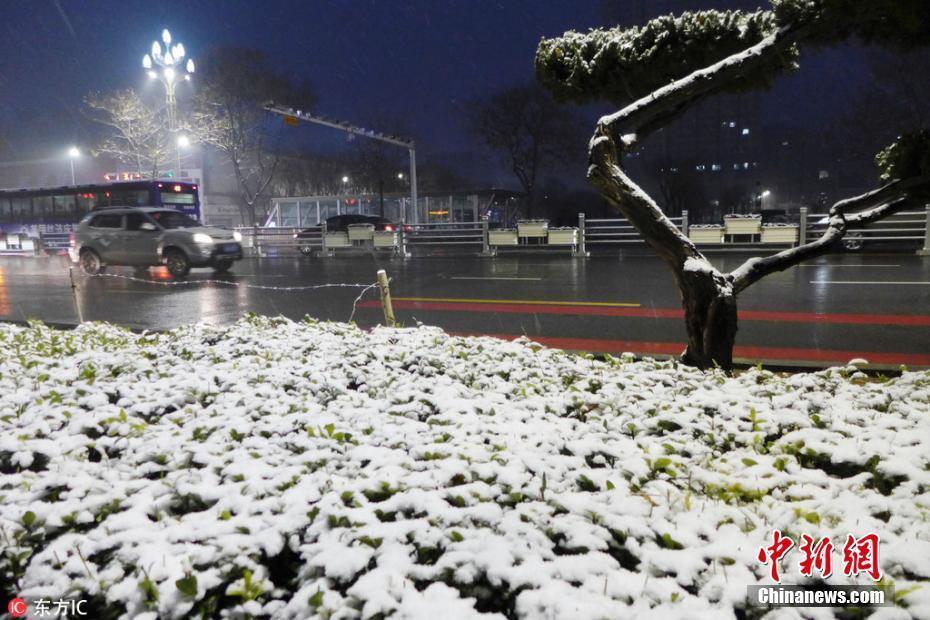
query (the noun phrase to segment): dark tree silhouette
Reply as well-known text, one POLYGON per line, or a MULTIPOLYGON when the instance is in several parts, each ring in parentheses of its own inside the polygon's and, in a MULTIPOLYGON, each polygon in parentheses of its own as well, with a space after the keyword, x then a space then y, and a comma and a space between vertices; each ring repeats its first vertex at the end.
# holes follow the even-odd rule
POLYGON ((563 108, 544 90, 536 84, 507 88, 497 93, 487 100, 475 103, 469 118, 472 129, 484 145, 500 154, 517 179, 525 193, 527 216, 534 216, 540 173, 553 164, 570 162, 583 148, 583 133, 579 131, 580 125, 573 110, 563 108))
POLYGON ((211 51, 199 65, 199 81, 191 122, 191 131, 199 142, 214 147, 225 156, 231 165, 240 191, 247 221, 251 223, 256 222, 257 205, 265 196, 274 177, 278 162, 278 157, 273 147, 273 124, 276 119, 262 108, 262 104, 269 100, 291 103, 307 110, 314 102, 313 92, 307 83, 296 83, 288 76, 277 71, 261 51, 239 48, 218 48, 211 51))

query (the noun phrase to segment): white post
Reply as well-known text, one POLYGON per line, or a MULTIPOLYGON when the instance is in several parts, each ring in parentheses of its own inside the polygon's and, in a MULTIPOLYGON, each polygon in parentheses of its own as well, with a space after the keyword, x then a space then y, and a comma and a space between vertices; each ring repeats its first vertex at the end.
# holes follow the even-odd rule
POLYGON ((71 157, 69 159, 70 163, 71 179, 72 186, 76 185, 75 181, 74 164, 74 159, 75 158, 71 157))
POLYGON ((588 253, 586 249, 586 233, 585 214, 581 211, 578 215, 579 241, 578 246, 578 255, 582 257, 587 257, 588 253))
POLYGON ((801 207, 799 211, 799 245, 802 245, 806 244, 807 229, 808 221, 808 207, 801 207))
POLYGON ((419 223, 418 208, 418 194, 417 179, 416 156, 416 150, 414 145, 409 149, 410 163, 410 180, 411 188, 410 193, 413 212, 413 224, 419 223))
POLYGON ((688 210, 682 210, 682 220, 681 231, 684 236, 688 238, 689 232, 688 210))
POLYGON ((482 256, 494 256, 495 252, 491 248, 489 244, 489 224, 486 219, 480 222, 481 226, 482 236, 482 256))
POLYGON ((330 255, 326 242, 326 238, 327 230, 326 221, 324 220, 321 224, 321 253, 322 257, 328 258, 330 255))
POLYGON ((924 245, 923 249, 918 252, 919 255, 926 256, 930 255, 930 204, 925 207, 926 210, 925 215, 926 219, 925 226, 925 236, 924 245))

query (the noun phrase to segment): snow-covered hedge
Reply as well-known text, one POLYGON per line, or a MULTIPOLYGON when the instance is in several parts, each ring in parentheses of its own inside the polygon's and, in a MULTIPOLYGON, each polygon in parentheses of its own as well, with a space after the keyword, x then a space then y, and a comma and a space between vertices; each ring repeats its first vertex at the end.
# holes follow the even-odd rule
MULTIPOLYGON (((832 535, 839 549, 847 533, 879 532, 884 583, 895 583, 897 608, 883 608, 874 617, 930 617, 930 373, 918 371, 879 381, 847 368, 783 377, 757 369, 732 377, 662 362, 588 359, 522 342, 453 338, 434 328, 358 330, 351 325, 250 318, 228 327, 198 325, 159 335, 137 335, 107 325, 85 325, 72 332, 0 325, 0 581, 3 597, 90 598, 96 618, 180 618, 223 613, 281 618, 553 618, 722 618, 763 613, 746 607, 746 585, 770 582, 755 556, 775 528, 791 535, 832 535)), ((785 582, 803 583, 795 560, 784 564, 785 582)))

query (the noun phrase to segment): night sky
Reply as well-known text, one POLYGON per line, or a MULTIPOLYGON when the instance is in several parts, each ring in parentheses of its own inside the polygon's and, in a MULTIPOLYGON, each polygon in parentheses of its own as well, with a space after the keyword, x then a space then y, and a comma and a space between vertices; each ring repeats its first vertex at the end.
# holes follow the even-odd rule
MULTIPOLYGON (((3 153, 5 160, 52 156, 52 144, 87 143, 92 139, 81 113, 82 99, 89 91, 133 87, 143 90, 157 88, 146 79, 139 62, 166 26, 196 62, 209 47, 235 45, 262 49, 283 70, 312 83, 318 93, 317 112, 365 124, 393 118, 419 141, 423 158, 434 157, 480 171, 490 181, 506 178, 506 172, 481 163, 488 158, 467 134, 463 111, 469 102, 504 87, 532 79, 535 48, 540 37, 602 25, 601 0, 335 0, 295 1, 217 0, 138 2, 91 0, 33 0, 26 2, 0 1, 0 135, 14 151, 3 153)), ((769 121, 817 129, 844 111, 851 94, 865 86, 864 51, 848 47, 805 55, 800 73, 783 79, 765 97, 764 112, 769 121)), ((311 138, 325 144, 344 139, 321 130, 311 138)), ((746 6, 746 1, 695 2, 722 8, 746 6)), ((602 107, 583 111, 592 122, 602 107)))

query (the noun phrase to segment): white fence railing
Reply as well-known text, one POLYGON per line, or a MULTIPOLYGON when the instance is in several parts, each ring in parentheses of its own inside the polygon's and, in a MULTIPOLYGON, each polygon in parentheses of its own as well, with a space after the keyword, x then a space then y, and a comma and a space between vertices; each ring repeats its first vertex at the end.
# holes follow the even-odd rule
MULTIPOLYGON (((577 227, 550 228, 545 220, 522 221, 513 229, 492 228, 485 222, 422 224, 409 224, 394 232, 389 242, 367 242, 356 234, 353 241, 334 237, 340 233, 326 234, 325 227, 306 230, 298 240, 293 236, 300 230, 293 228, 241 228, 246 248, 263 255, 299 250, 305 253, 321 252, 330 256, 337 249, 354 247, 393 250, 402 255, 418 252, 428 252, 443 248, 472 248, 484 255, 494 255, 500 252, 517 252, 533 249, 569 250, 573 255, 587 256, 590 250, 644 246, 644 242, 634 227, 624 218, 587 219, 579 213, 577 227)), ((667 219, 702 248, 751 250, 755 247, 789 246, 818 239, 826 229, 826 214, 811 214, 803 207, 795 223, 776 225, 761 224, 760 216, 732 216, 725 224, 694 226, 689 225, 688 211, 667 219)), ((864 227, 851 229, 849 234, 868 242, 905 242, 922 245, 924 251, 930 252, 930 205, 926 209, 903 212, 864 227)))
MULTIPOLYGON (((407 224, 394 231, 376 231, 370 226, 352 226, 349 231, 327 231, 325 224, 312 228, 276 227, 243 227, 235 229, 242 233, 244 250, 252 255, 271 256, 302 253, 331 255, 352 248, 395 252, 404 256, 414 253, 441 252, 442 248, 472 249, 483 255, 532 250, 570 251, 574 256, 587 256, 590 250, 644 246, 641 236, 626 219, 587 219, 580 213, 576 227, 551 228, 545 220, 521 221, 514 229, 489 227, 487 222, 407 224)), ((702 248, 750 250, 757 246, 788 246, 818 239, 827 229, 827 215, 812 213, 801 207, 796 223, 770 227, 757 217, 730 217, 721 225, 689 225, 688 212, 667 219, 702 248)), ((861 227, 850 228, 846 239, 856 238, 863 244, 875 242, 903 242, 922 247, 921 253, 930 255, 930 205, 922 209, 912 209, 861 227)), ((42 233, 34 238, 19 234, 0 235, 0 254, 36 255, 64 253, 69 247, 69 233, 42 233)))
MULTIPOLYGON (((914 210, 901 212, 862 227, 850 227, 847 236, 853 233, 865 243, 877 241, 895 241, 924 242, 924 249, 930 249, 927 245, 930 239, 930 206, 923 210, 914 210)), ((806 241, 812 241, 821 236, 826 231, 828 214, 807 214, 806 241)))

